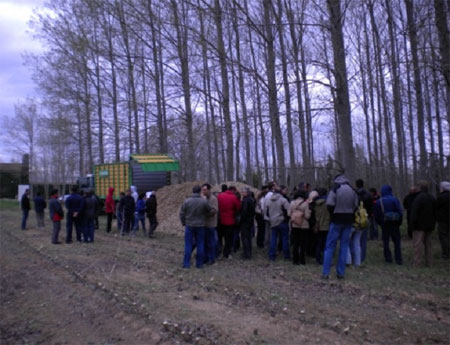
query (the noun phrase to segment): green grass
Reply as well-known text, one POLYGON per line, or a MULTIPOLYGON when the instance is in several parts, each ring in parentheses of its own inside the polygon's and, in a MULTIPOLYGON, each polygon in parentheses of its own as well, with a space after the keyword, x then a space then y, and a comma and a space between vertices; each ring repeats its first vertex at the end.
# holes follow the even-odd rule
POLYGON ((13 199, 0 199, 0 210, 5 210, 18 209, 20 208, 20 204, 17 200, 13 199))

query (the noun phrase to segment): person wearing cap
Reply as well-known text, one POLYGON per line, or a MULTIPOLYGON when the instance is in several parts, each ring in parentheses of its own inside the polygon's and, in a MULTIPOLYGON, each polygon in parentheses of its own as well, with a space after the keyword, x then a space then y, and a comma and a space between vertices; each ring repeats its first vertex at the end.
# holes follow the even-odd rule
POLYGON ((440 192, 436 200, 436 214, 438 225, 438 230, 442 253, 442 258, 448 260, 450 257, 450 182, 446 181, 440 182, 440 192))

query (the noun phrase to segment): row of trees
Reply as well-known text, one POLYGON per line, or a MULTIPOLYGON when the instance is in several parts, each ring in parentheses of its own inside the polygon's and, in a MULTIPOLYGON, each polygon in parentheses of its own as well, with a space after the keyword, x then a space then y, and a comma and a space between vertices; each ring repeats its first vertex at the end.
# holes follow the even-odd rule
POLYGON ((242 0, 56 0, 31 23, 35 34, 45 45, 45 53, 27 58, 42 96, 42 117, 39 122, 45 139, 39 152, 48 156, 49 162, 57 160, 65 173, 84 174, 96 164, 127 159, 129 153, 166 152, 180 160, 183 179, 232 180, 259 182, 275 178, 283 183, 296 183, 300 178, 314 181, 327 172, 344 170, 352 178, 363 176, 374 184, 390 181, 399 190, 404 190, 412 180, 421 177, 440 179, 448 175, 450 146, 450 51, 448 22, 450 7, 445 0, 359 0, 242 0))

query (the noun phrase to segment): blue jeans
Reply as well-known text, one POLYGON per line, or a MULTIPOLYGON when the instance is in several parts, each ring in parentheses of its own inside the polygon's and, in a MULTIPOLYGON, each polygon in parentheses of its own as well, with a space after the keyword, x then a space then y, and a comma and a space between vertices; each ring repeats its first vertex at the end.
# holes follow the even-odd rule
POLYGON ((337 274, 340 276, 344 276, 345 272, 347 252, 348 251, 350 235, 352 226, 352 224, 341 224, 331 223, 329 231, 327 238, 326 247, 324 255, 323 275, 329 276, 334 253, 339 239, 340 243, 340 248, 339 252, 338 261, 336 268, 337 274))
POLYGON ((145 217, 145 213, 143 214, 135 213, 135 224, 133 228, 133 232, 135 233, 138 229, 139 231, 139 221, 141 224, 143 229, 144 235, 146 234, 145 217))
POLYGON ((270 244, 269 257, 271 260, 275 260, 276 256, 277 248, 277 240, 278 236, 281 236, 282 243, 283 253, 285 259, 290 259, 289 244, 289 228, 287 223, 281 223, 281 224, 271 229, 271 240, 270 244))
POLYGON ((117 221, 117 225, 119 232, 119 234, 122 230, 123 220, 123 216, 122 212, 118 211, 116 214, 117 221))
POLYGON ((26 224, 29 212, 29 210, 22 210, 22 214, 21 229, 24 230, 26 229, 26 224))
POLYGON ((386 262, 391 263, 392 261, 392 255, 390 249, 389 243, 390 237, 394 244, 394 250, 395 260, 397 264, 402 264, 401 241, 401 236, 399 227, 394 225, 385 225, 382 229, 382 233, 383 247, 384 257, 386 262))
POLYGON ((188 268, 190 267, 190 261, 193 248, 194 239, 196 244, 197 249, 196 260, 196 268, 202 268, 204 261, 205 236, 205 227, 191 227, 185 226, 185 250, 183 263, 183 267, 188 268))
POLYGON ((208 262, 212 263, 215 261, 218 241, 217 231, 215 227, 210 228, 206 226, 205 231, 205 261, 208 262))
POLYGON ((368 232, 368 228, 365 228, 361 230, 361 235, 360 242, 361 252, 360 263, 364 262, 366 257, 367 249, 368 232))
POLYGON ((346 263, 348 264, 352 264, 352 263, 356 266, 360 266, 362 260, 361 257, 362 251, 361 244, 362 230, 356 230, 352 232, 351 233, 349 247, 348 251, 347 252, 347 258, 346 263))

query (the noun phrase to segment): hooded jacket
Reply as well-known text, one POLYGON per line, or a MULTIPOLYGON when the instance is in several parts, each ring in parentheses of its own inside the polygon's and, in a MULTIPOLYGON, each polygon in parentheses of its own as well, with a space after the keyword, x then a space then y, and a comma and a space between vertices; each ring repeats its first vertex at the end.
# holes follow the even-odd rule
MULTIPOLYGON (((290 205, 288 214, 289 218, 295 210, 301 211, 303 214, 303 220, 301 226, 298 228, 303 229, 309 229, 309 220, 311 216, 311 211, 309 205, 309 199, 304 199, 300 197, 291 202, 290 205)), ((299 227, 292 222, 291 222, 292 226, 292 227, 299 227)))
POLYGON ((146 209, 147 217, 150 218, 156 217, 157 211, 157 203, 156 196, 153 194, 152 193, 148 199, 147 199, 145 203, 146 209))
POLYGON ((265 215, 269 220, 272 228, 276 227, 282 223, 287 221, 285 216, 289 214, 290 208, 289 202, 279 193, 275 191, 271 196, 265 203, 265 215))
POLYGON ((240 214, 240 224, 251 225, 254 223, 255 209, 255 201, 250 195, 246 195, 248 196, 244 197, 241 204, 242 206, 240 214))
POLYGON ((387 185, 383 185, 381 191, 381 197, 377 201, 375 205, 375 214, 374 212, 376 222, 382 227, 388 225, 400 226, 402 222, 403 212, 401 205, 398 199, 392 195, 392 190, 391 186, 387 185), (391 222, 385 224, 384 218, 384 214, 388 212, 398 212, 400 215, 400 220, 397 222, 391 222), (382 212, 384 208, 384 213, 382 212))
POLYGON ((206 223, 206 219, 211 212, 211 208, 207 200, 201 197, 199 193, 194 193, 192 196, 186 199, 180 210, 179 217, 181 222, 183 226, 194 227, 205 227, 206 223))
POLYGON ((107 214, 114 213, 115 211, 115 203, 113 197, 114 189, 113 187, 109 187, 108 192, 108 194, 105 201, 105 211, 107 214))
POLYGON ((228 190, 219 194, 217 198, 218 199, 218 203, 220 222, 222 225, 229 226, 236 225, 236 216, 241 208, 241 203, 233 191, 228 190))
POLYGON ((353 224, 355 219, 354 214, 358 206, 358 201, 359 199, 356 193, 350 185, 348 179, 342 175, 338 175, 334 181, 335 185, 328 195, 326 204, 330 213, 330 221, 337 224, 353 224))
POLYGON ((327 198, 326 196, 322 196, 315 200, 316 207, 315 205, 316 227, 316 229, 320 231, 328 231, 329 229, 330 219, 330 215, 327 209, 326 202, 327 198))
POLYGON ((21 209, 24 211, 29 211, 31 208, 30 203, 30 199, 27 193, 24 193, 21 198, 21 209))
POLYGON ((139 196, 139 195, 137 191, 137 187, 135 186, 130 186, 131 194, 131 195, 133 198, 135 202, 136 204, 139 196))

